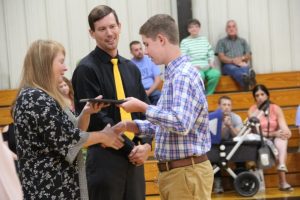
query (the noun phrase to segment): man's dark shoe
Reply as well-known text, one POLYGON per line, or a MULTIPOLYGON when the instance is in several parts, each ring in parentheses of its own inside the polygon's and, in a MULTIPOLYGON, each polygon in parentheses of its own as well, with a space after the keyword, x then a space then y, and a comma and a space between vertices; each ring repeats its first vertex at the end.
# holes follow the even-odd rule
POLYGON ((256 79, 256 75, 255 71, 251 68, 249 70, 249 85, 250 89, 253 89, 255 86, 257 82, 256 79))
POLYGON ((250 78, 248 78, 250 77, 246 74, 241 75, 244 77, 242 77, 243 83, 243 87, 241 88, 245 91, 248 91, 249 89, 250 78))

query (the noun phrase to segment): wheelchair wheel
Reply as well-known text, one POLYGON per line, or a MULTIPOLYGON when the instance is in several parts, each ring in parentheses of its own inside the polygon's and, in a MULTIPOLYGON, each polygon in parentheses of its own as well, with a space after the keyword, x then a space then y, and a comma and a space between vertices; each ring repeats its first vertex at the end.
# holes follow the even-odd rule
POLYGON ((259 188, 259 181, 258 179, 253 173, 249 172, 243 172, 239 174, 238 174, 237 178, 234 181, 234 187, 235 189, 241 196, 248 197, 255 195, 258 192, 259 188))

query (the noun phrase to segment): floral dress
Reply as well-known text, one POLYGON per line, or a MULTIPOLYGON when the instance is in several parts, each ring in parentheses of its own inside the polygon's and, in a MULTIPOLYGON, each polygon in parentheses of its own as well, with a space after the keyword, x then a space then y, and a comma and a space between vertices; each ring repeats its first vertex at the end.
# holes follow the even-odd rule
POLYGON ((78 171, 78 166, 76 157, 81 147, 77 148, 78 143, 83 143, 80 130, 74 127, 74 124, 70 121, 68 116, 54 99, 42 90, 34 88, 26 88, 21 91, 17 99, 14 111, 14 118, 17 147, 18 161, 20 177, 25 199, 49 199, 53 200, 57 199, 61 200, 68 199, 80 199, 80 193, 78 171))

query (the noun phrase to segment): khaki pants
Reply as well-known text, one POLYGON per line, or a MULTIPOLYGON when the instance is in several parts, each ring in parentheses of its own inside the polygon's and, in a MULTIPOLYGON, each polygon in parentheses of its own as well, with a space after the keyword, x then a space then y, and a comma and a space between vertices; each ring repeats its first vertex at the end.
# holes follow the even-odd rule
POLYGON ((178 168, 163 172, 159 174, 159 187, 161 200, 210 200, 211 196, 213 180, 213 170, 211 164, 209 160, 193 165, 185 167, 178 168))

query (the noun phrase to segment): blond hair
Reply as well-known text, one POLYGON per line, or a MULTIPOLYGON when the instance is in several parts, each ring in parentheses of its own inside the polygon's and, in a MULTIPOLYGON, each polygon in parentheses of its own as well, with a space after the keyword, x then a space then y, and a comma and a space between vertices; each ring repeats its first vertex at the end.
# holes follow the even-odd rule
POLYGON ((33 42, 27 52, 24 61, 22 74, 19 89, 19 93, 22 88, 30 87, 34 88, 38 88, 44 91, 58 102, 62 108, 65 108, 67 104, 58 89, 58 84, 54 77, 53 68, 53 62, 55 58, 61 51, 65 56, 65 50, 63 46, 59 43, 55 41, 49 40, 38 40, 33 42))

